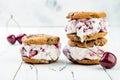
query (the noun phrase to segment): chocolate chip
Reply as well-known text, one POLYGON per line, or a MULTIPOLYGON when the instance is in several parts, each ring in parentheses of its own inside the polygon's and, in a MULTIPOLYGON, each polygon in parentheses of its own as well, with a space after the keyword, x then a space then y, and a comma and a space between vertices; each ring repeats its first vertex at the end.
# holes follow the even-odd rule
POLYGON ((75 46, 78 46, 78 44, 75 44, 75 46))
POLYGON ((90 38, 89 34, 88 36, 87 34, 87 38, 90 38))
POLYGON ((94 15, 93 15, 89 15, 93 18, 97 17, 94 15))
POLYGON ((71 16, 74 16, 74 13, 72 13, 71 16))
POLYGON ((47 42, 50 42, 54 40, 50 38, 49 38, 48 37, 47 42))
POLYGON ((94 41, 94 45, 97 45, 97 41, 94 41))

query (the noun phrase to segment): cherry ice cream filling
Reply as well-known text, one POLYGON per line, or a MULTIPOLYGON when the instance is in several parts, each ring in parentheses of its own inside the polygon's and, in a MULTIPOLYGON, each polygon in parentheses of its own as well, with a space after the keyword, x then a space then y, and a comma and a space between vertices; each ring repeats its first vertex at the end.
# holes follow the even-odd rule
POLYGON ((52 45, 24 45, 22 46, 20 52, 21 50, 21 55, 32 59, 43 59, 50 60, 54 60, 58 59, 58 58, 60 54, 60 44, 56 44, 52 45))
POLYGON ((107 32, 106 26, 107 28, 108 26, 108 25, 107 21, 103 18, 89 18, 87 19, 80 19, 74 20, 76 19, 70 20, 69 19, 68 23, 65 28, 65 32, 68 34, 72 33, 76 33, 78 37, 79 36, 81 38, 81 42, 85 41, 83 40, 83 36, 96 33, 101 32, 107 32))
POLYGON ((102 56, 104 54, 104 51, 101 46, 95 46, 95 47, 90 48, 92 51, 89 50, 87 48, 71 47, 70 46, 66 46, 64 47, 63 52, 64 54, 68 59, 74 59, 74 60, 83 60, 83 59, 95 60, 95 59, 100 59, 100 57, 99 56, 102 56), (94 51, 93 53, 92 51, 94 51), (98 54, 98 55, 95 54, 98 54), (99 49, 98 48, 99 48, 99 49), (99 56, 98 56, 99 55, 99 56))

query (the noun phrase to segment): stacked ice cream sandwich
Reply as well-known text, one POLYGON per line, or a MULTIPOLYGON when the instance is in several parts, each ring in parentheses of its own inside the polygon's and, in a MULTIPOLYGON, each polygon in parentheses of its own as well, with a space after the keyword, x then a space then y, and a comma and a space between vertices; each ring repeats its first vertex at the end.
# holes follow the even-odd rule
POLYGON ((107 29, 106 29, 108 25, 108 24, 105 18, 106 18, 106 13, 104 12, 70 12, 67 16, 67 17, 69 20, 68 19, 68 23, 65 28, 65 31, 69 40, 68 41, 68 45, 64 47, 63 52, 68 59, 74 63, 85 64, 99 64, 100 56, 102 56, 104 52, 105 51, 101 48, 106 44, 107 40, 103 37, 107 34, 107 29))

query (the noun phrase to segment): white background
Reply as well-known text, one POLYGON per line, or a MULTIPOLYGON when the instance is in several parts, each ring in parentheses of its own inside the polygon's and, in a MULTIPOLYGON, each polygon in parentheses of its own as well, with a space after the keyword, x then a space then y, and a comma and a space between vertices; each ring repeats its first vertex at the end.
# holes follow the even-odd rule
MULTIPOLYGON (((25 26, 29 27, 34 26, 49 26, 56 27, 65 26, 67 21, 66 22, 66 18, 65 18, 68 12, 75 11, 105 11, 107 14, 107 18, 110 25, 112 27, 116 26, 116 27, 120 25, 119 21, 120 15, 120 9, 119 11, 120 4, 120 0, 0 0, 0 26, 5 26, 6 22, 8 21, 11 15, 13 15, 13 16, 16 20, 22 27, 25 26)), ((9 25, 15 26, 13 25, 16 25, 12 22, 11 21, 9 25)))
MULTIPOLYGON (((0 33, 1 31, 0 37, 1 35, 0 41, 1 45, 0 46, 0 63, 2 64, 0 67, 0 78, 3 80, 12 80, 13 77, 20 63, 21 59, 21 57, 19 53, 20 46, 17 42, 16 44, 11 46, 6 40, 6 36, 8 36, 8 33, 15 31, 16 32, 15 36, 17 33, 24 32, 27 34, 32 33, 46 33, 53 34, 57 35, 61 37, 62 49, 66 43, 67 39, 67 38, 64 31, 65 24, 66 26, 67 19, 65 18, 68 12, 75 11, 105 11, 107 14, 107 19, 109 23, 110 27, 108 28, 109 32, 110 33, 106 36, 108 40, 108 46, 107 51, 113 52, 118 58, 118 62, 116 66, 112 69, 108 70, 107 71, 112 78, 112 80, 120 80, 120 76, 117 75, 120 74, 120 52, 120 47, 119 43, 120 39, 117 34, 120 34, 120 20, 119 22, 120 14, 120 9, 119 11, 120 1, 118 0, 0 0, 0 33), (6 30, 6 28, 2 27, 6 27, 6 23, 7 23, 11 15, 13 15, 13 17, 20 25, 22 30, 21 31, 19 30, 17 31, 16 23, 12 21, 9 22, 9 28, 7 29, 12 29, 12 30, 6 30), (46 25, 46 28, 38 28, 41 27, 45 27, 46 25), (30 28, 28 27, 37 27, 35 28, 30 28), (50 27, 55 27, 51 29, 50 27), (14 26, 16 27, 13 29, 14 26), (27 27, 26 29, 24 28, 27 27)), ((57 80, 55 79, 62 80, 98 80, 110 80, 109 76, 102 70, 100 65, 90 66, 89 67, 84 65, 74 65, 69 62, 65 56, 61 53, 60 60, 56 63, 55 63, 48 65, 36 65, 36 66, 39 70, 39 79, 48 80, 57 80), (66 63, 68 64, 67 68, 60 72, 55 72, 51 70, 49 70, 49 67, 55 69, 64 66, 62 65, 66 63), (71 71, 68 70, 72 70, 75 74, 75 79, 72 78, 71 71)), ((29 65, 25 64, 24 63, 21 69, 16 78, 16 80, 35 80, 35 70, 33 67, 33 71, 29 69, 29 65)))

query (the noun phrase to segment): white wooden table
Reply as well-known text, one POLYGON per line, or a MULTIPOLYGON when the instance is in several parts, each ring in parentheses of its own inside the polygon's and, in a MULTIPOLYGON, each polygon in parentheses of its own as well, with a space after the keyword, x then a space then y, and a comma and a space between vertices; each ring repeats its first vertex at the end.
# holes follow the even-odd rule
MULTIPOLYGON (((67 38, 64 31, 64 27, 57 27, 43 27, 45 28, 38 27, 40 28, 22 28, 21 32, 28 34, 34 34, 43 33, 60 36, 61 40, 61 45, 62 43, 61 50, 61 54, 59 59, 56 63, 46 64, 42 64, 36 65, 28 64, 23 62, 23 63, 17 75, 16 76, 15 80, 120 80, 120 43, 119 44, 120 38, 119 36, 120 32, 120 28, 117 27, 109 28, 109 33, 106 37, 108 40, 107 47, 107 51, 110 51, 114 53, 117 57, 117 63, 115 67, 111 69, 104 70, 100 65, 80 65, 71 63, 63 54, 62 51, 63 47, 67 44, 67 38)), ((11 45, 7 42, 6 37, 8 35, 9 31, 6 31, 6 28, 2 27, 0 27, 0 79, 3 80, 13 80, 13 78, 17 70, 20 65, 22 60, 21 59, 20 51, 19 50, 21 46, 17 42, 15 45, 11 45)), ((16 31, 16 28, 12 28, 13 31, 16 31)))

